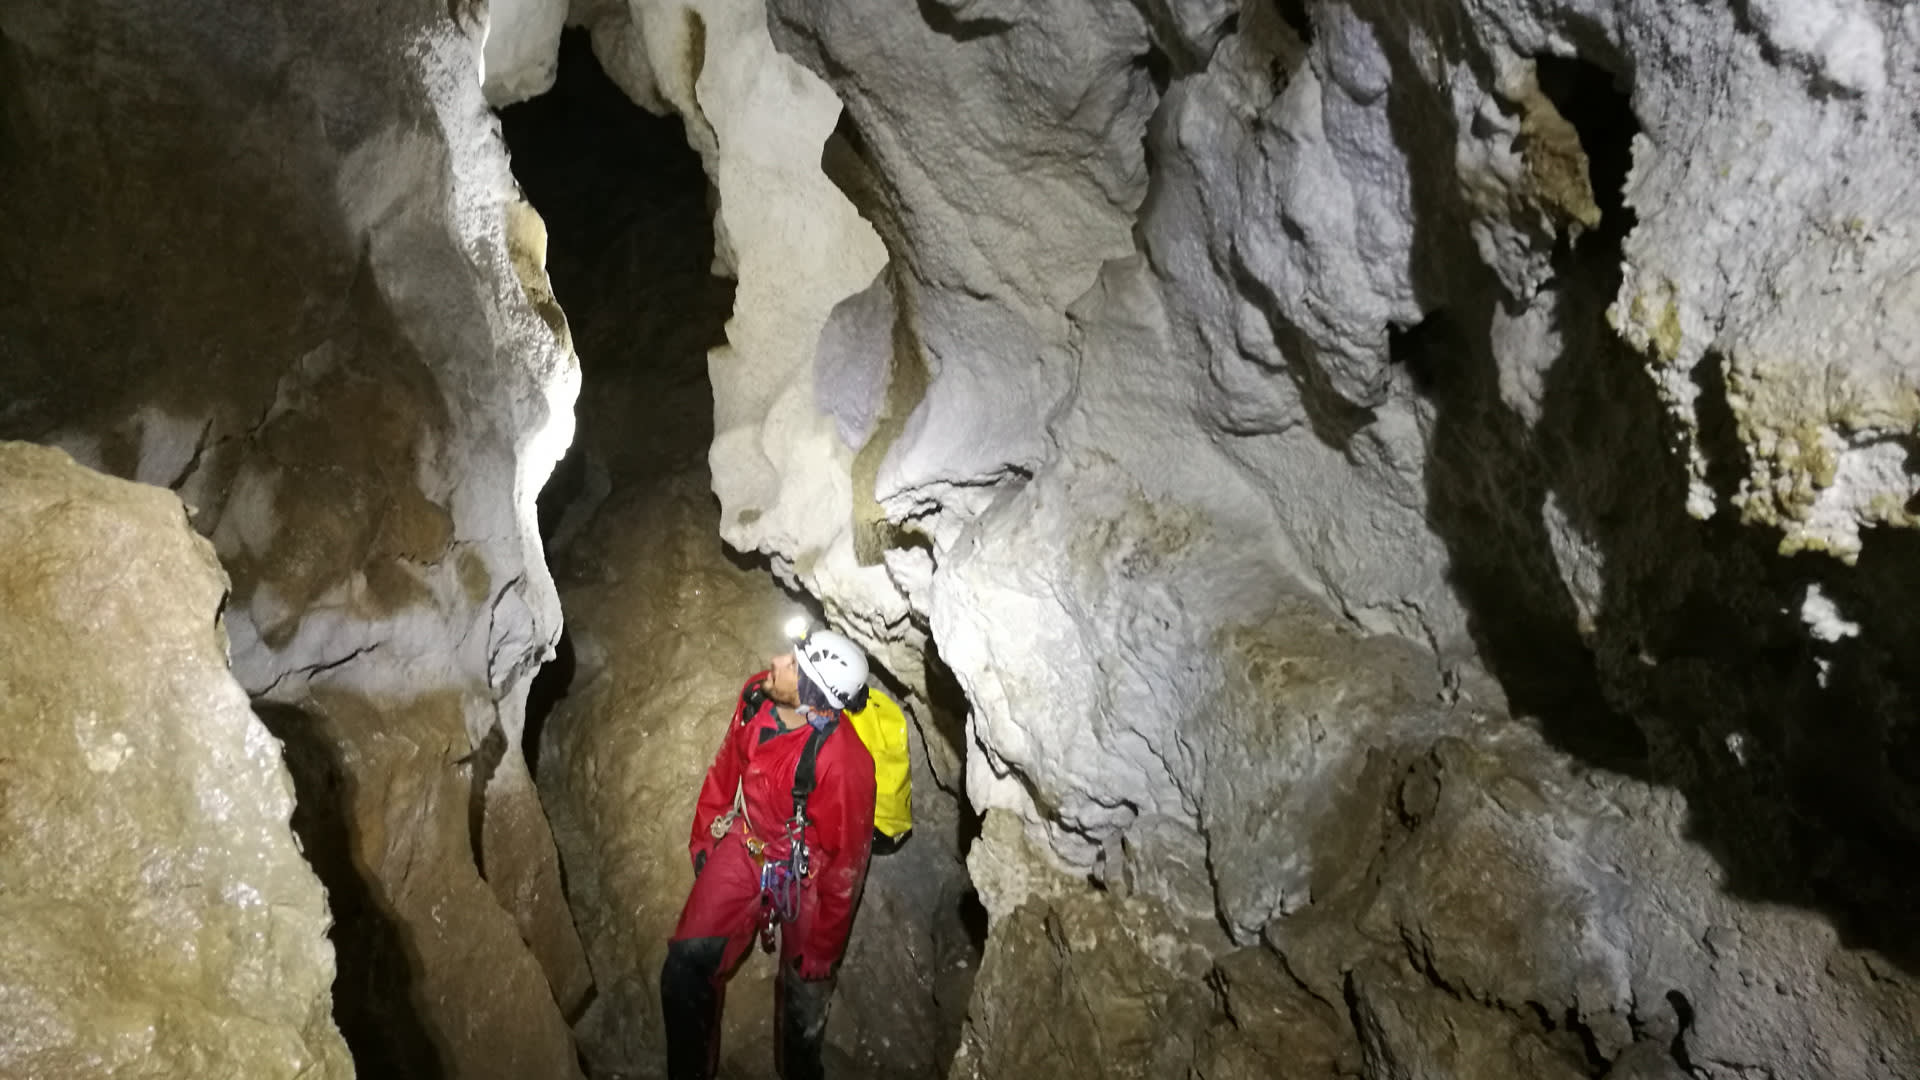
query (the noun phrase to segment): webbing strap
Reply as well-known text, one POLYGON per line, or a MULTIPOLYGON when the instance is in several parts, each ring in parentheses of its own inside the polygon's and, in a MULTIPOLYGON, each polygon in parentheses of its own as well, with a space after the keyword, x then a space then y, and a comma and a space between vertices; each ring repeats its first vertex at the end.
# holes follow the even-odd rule
POLYGON ((817 784, 816 761, 819 748, 838 723, 837 719, 812 728, 795 769, 793 791, 794 819, 804 821, 806 805, 817 784))

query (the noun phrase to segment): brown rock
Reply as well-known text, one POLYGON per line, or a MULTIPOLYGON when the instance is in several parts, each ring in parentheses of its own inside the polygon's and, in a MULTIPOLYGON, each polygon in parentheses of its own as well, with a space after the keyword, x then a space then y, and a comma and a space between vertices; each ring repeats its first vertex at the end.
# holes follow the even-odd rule
POLYGON ((431 694, 409 701, 374 701, 341 691, 320 690, 305 707, 270 706, 270 724, 288 744, 303 811, 295 818, 319 872, 337 898, 342 975, 336 996, 339 1019, 361 1070, 373 1075, 441 1075, 463 1078, 578 1078, 571 1032, 553 1003, 545 976, 476 867, 470 823, 471 768, 460 700, 452 694, 431 694))
POLYGON ((1455 1080, 1468 1077, 1526 1077, 1535 1080, 1577 1080, 1588 1075, 1576 1041, 1567 1035, 1556 1041, 1542 1035, 1536 1022, 1439 991, 1401 966, 1377 961, 1354 972, 1349 983, 1367 1076, 1387 1080, 1455 1080))
MULTIPOLYGON (((1124 901, 1090 892, 1026 903, 995 925, 983 958, 961 1046, 950 1073, 951 1080, 988 1080, 999 1077, 1048 1076, 1150 1080, 1185 1080, 1194 1061, 1196 1045, 1218 1015, 1201 973, 1188 973, 1169 963, 1168 944, 1186 936, 1156 901, 1124 901)), ((1176 953, 1190 946, 1174 943, 1176 953)))
POLYGON ((329 1014, 333 960, 324 895, 287 828, 293 797, 278 745, 254 716, 227 666, 220 614, 228 584, 208 544, 192 533, 178 498, 163 490, 111 479, 77 466, 63 453, 9 442, 0 449, 0 726, 0 1013, 0 1075, 41 1080, 131 1074, 155 1077, 345 1078, 352 1075, 345 1045, 329 1014))

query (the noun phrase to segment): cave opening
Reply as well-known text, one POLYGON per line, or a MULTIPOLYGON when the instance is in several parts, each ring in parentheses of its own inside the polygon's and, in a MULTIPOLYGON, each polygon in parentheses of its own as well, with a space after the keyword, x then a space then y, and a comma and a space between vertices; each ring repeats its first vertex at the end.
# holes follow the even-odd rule
MULTIPOLYGON (((548 275, 566 317, 582 371, 574 440, 538 498, 539 529, 561 590, 575 574, 573 546, 608 500, 680 474, 705 471, 704 452, 712 436, 712 401, 705 363, 706 350, 721 343, 733 299, 733 282, 715 274, 709 182, 678 118, 654 116, 630 100, 600 66, 587 31, 575 28, 562 37, 555 83, 548 93, 498 111, 515 178, 548 229, 548 275)), ((573 687, 577 669, 574 638, 569 627, 529 689, 524 748, 536 778, 547 719, 573 687)))

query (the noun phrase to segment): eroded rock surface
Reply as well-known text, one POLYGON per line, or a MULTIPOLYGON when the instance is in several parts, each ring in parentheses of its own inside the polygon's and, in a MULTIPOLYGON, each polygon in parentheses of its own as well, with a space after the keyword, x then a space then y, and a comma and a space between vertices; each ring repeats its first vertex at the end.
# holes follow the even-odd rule
MULTIPOLYGON (((741 331, 715 357, 715 483, 729 540, 759 549, 882 653, 936 645, 973 704, 966 750, 969 797, 994 823, 968 860, 994 919, 1077 900, 1087 877, 1162 905, 1175 921, 1218 919, 1238 946, 1346 958, 1299 979, 1334 1016, 1328 1067, 1415 1076, 1460 1071, 1805 1071, 1822 1054, 1876 1076, 1912 1067, 1870 1025, 1897 1020, 1915 979, 1914 868, 1896 855, 1920 834, 1920 762, 1913 754, 1912 534, 1868 526, 1910 524, 1911 314, 1898 303, 1914 254, 1902 205, 1919 136, 1904 105, 1920 43, 1911 14, 1883 5, 1517 3, 827 3, 769 0, 765 20, 778 47, 832 87, 846 111, 818 154, 788 142, 764 156, 731 139, 792 94, 820 108, 818 84, 768 57, 752 5, 636 4, 593 7, 598 44, 639 98, 679 111, 716 177, 728 253, 791 251, 795 233, 754 228, 728 175, 791 176, 782 212, 816 211, 806 260, 845 250, 844 207, 816 197, 815 159, 885 242, 891 262, 871 277, 807 274, 802 303, 765 298, 753 259, 739 260, 741 331), (1466 747, 1433 797, 1454 808, 1384 855, 1351 828, 1393 802, 1369 786, 1445 747, 1466 747), (1740 923, 1765 942, 1738 988, 1714 975, 1708 928, 1740 923), (1503 917, 1455 931, 1457 952, 1431 957, 1425 896, 1503 917), (1567 839, 1618 828, 1611 867, 1570 866, 1567 839), (795 343, 813 342, 813 417, 794 411, 795 343), (1357 913, 1366 866, 1392 886, 1357 913), (1464 878, 1419 851, 1466 849, 1464 878)), ((1015 979, 984 981, 976 1020, 995 1013, 1015 979)), ((996 1062, 993 1033, 1020 1027, 983 1023, 970 1060, 996 1062)))
MULTIPOLYGON (((0 434, 60 445, 91 465, 178 490, 234 579, 227 615, 236 676, 294 746, 297 783, 332 785, 303 817, 309 845, 341 847, 323 873, 334 894, 365 893, 368 917, 343 921, 342 977, 458 1076, 577 1076, 565 1014, 586 996, 587 968, 563 901, 555 850, 521 757, 522 704, 532 675, 559 632, 559 609, 540 551, 533 499, 569 438, 577 369, 543 273, 544 229, 516 194, 480 83, 480 10, 426 0, 366 12, 300 3, 178 8, 125 0, 60 5, 0 4, 0 108, 9 151, 0 160, 0 225, 0 434)), ((350 1004, 344 1026, 358 1053, 363 1028, 350 1004)))
POLYGON ((83 469, 60 451, 16 443, 0 445, 0 745, 0 1075, 45 1080, 102 1076, 348 1078, 354 1071, 330 1012, 334 962, 326 898, 288 828, 294 793, 279 749, 228 670, 221 614, 229 583, 207 543, 192 532, 176 495, 83 469))
MULTIPOLYGON (((1053 881, 996 922, 954 1076, 1062 1075, 1182 1077, 1737 1076, 1753 1074, 1900 1077, 1918 1068, 1910 1029, 1920 992, 1882 952, 1845 945, 1829 921, 1812 913, 1746 902, 1728 892, 1726 871, 1686 835, 1685 801, 1671 790, 1572 764, 1530 731, 1466 705, 1441 706, 1420 679, 1395 674, 1380 650, 1417 651, 1391 639, 1360 640, 1332 619, 1301 614, 1271 624, 1227 680, 1275 741, 1301 740, 1330 767, 1268 789, 1264 850, 1231 850, 1214 864, 1223 881, 1252 878, 1302 897, 1296 912, 1267 922, 1258 945, 1240 949, 1135 889, 1153 865, 1113 874, 1101 894, 1053 881), (1140 1035, 1151 1016, 1157 1043, 1140 1035)), ((997 810, 982 836, 993 852, 1027 848, 1018 820, 997 810)), ((979 854, 972 861, 983 888, 1003 886, 979 854)))

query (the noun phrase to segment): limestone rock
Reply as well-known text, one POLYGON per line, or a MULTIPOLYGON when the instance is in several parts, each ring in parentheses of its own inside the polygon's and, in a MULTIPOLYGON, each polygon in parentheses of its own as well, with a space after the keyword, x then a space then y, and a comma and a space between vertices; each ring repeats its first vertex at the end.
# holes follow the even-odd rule
MULTIPOLYGON (((969 790, 977 806, 1014 815, 969 856, 997 920, 1088 875, 1131 883, 1188 914, 1216 907, 1243 940, 1271 914, 1303 959, 1342 954, 1323 896, 1354 896, 1405 751, 1451 732, 1548 791, 1577 790, 1589 768, 1641 783, 1618 906, 1545 835, 1583 835, 1615 809, 1549 794, 1541 822, 1448 834, 1433 869, 1463 850, 1509 891, 1460 880, 1489 919, 1431 939, 1441 966, 1489 996, 1577 1009, 1607 1058, 1631 1043, 1621 1001, 1713 1000, 1722 1060, 1805 1073, 1808 1054, 1864 1043, 1857 1069, 1892 1069, 1871 1037, 1827 1008, 1879 983, 1827 982, 1791 1015, 1697 975, 1698 952, 1664 946, 1716 919, 1768 920, 1767 971, 1791 986, 1840 935, 1911 973, 1911 876, 1886 838, 1916 834, 1911 680, 1893 658, 1913 649, 1908 538, 1857 542, 1864 522, 1903 523, 1913 483, 1897 440, 1917 369, 1894 348, 1910 318, 1865 312, 1900 289, 1910 251, 1889 201, 1911 181, 1912 119, 1893 103, 1917 38, 1907 17, 1872 5, 1627 7, 1572 3, 1142 5, 1144 29, 1077 37, 1102 51, 1043 79, 1026 59, 1036 38, 1096 18, 1087 4, 878 6, 856 22, 801 0, 776 0, 781 40, 849 101, 850 177, 895 255, 893 377, 915 387, 899 436, 873 474, 885 519, 930 541, 901 583, 971 700, 969 790), (994 201, 1024 222, 1075 222, 1144 134, 1151 173, 1121 252, 1034 290, 1018 245, 979 242, 969 197, 1065 146, 1083 170, 994 201), (1861 573, 1767 559, 1767 534, 1688 519, 1724 504, 1804 545, 1860 557, 1861 573), (1125 109, 1097 91, 1062 125, 1047 93, 1145 70, 1153 91, 1125 109), (1302 673, 1240 685, 1250 634, 1280 626, 1271 668, 1302 673), (1046 434, 991 438, 982 416, 1007 416, 1018 398, 1046 434), (1666 902, 1682 866, 1689 896, 1749 898, 1711 914, 1666 902), (1424 647, 1339 643, 1339 624, 1424 647), (1026 74, 1045 83, 1012 106, 1002 87, 1026 74), (1516 749, 1531 730, 1568 759, 1516 749), (1671 413, 1700 448, 1676 456, 1671 413), (1295 621, 1303 596, 1338 614, 1295 621), (1652 806, 1687 806, 1693 832, 1652 806)), ((1442 1068, 1434 1017, 1381 1003, 1375 1049, 1442 1068)), ((850 304, 818 362, 836 374, 883 356, 865 306, 850 304)), ((1437 933, 1384 898, 1365 922, 1378 935, 1437 933)), ((1511 1046, 1501 1020, 1477 1013, 1484 1053, 1511 1046)), ((1395 875, 1397 897, 1431 895, 1441 881, 1395 875)), ((1467 787, 1519 800, 1498 770, 1467 787)), ((1873 1014, 1911 989, 1898 976, 1873 1014)))
POLYGON ((1180 945, 1179 919, 1170 917, 1154 902, 1129 903, 1085 892, 1050 903, 1031 901, 1001 921, 994 931, 975 986, 974 1004, 950 1077, 961 1080, 1027 1075, 1132 1078, 1187 1078, 1196 1040, 1213 1015, 1213 1001, 1202 980, 1207 964, 1180 945))
POLYGON ((488 103, 498 108, 548 91, 555 83, 558 46, 569 8, 565 0, 495 0, 484 8, 487 27, 483 57, 483 90, 488 103))
POLYGON ((829 600, 827 615, 917 690, 925 689, 920 669, 925 636, 884 566, 855 552, 857 501, 850 482, 856 451, 815 406, 814 347, 835 306, 873 283, 887 259, 879 236, 820 168, 841 111, 839 101, 816 75, 776 50, 759 0, 633 0, 583 5, 581 17, 592 29, 595 50, 614 79, 639 103, 662 103, 684 119, 688 140, 701 155, 717 196, 714 262, 739 282, 725 343, 708 353, 715 429, 709 454, 713 487, 723 506, 722 535, 734 548, 768 555, 781 578, 829 600))
POLYGON ((326 899, 287 825, 294 798, 278 744, 256 717, 229 671, 221 615, 228 580, 172 493, 101 476, 46 448, 0 443, 0 661, 0 980, 0 1075, 47 1080, 100 1076, 346 1078, 354 1071, 330 1013, 334 961, 326 899))
POLYGON ((1485 1009, 1418 985, 1403 972, 1355 972, 1353 996, 1356 1022, 1364 1052, 1365 1075, 1396 1080, 1441 1080, 1468 1075, 1528 1076, 1551 1080, 1574 1080, 1587 1074, 1577 1045, 1553 1047, 1524 1019, 1485 1009))
POLYGON ((1316 998, 1295 981, 1279 958, 1265 948, 1255 947, 1231 952, 1218 960, 1211 980, 1222 1000, 1223 1016, 1216 1020, 1198 1046, 1194 1069, 1205 1080, 1253 1080, 1258 1077, 1301 1080, 1355 1072, 1357 1063, 1338 1005, 1316 998))
MULTIPOLYGON (((422 699, 455 707, 460 738, 444 747, 437 729, 410 783, 432 787, 453 776, 453 764, 496 743, 519 756, 526 686, 559 632, 559 606, 540 549, 533 499, 569 440, 578 371, 543 272, 544 234, 516 193, 481 85, 481 8, 419 0, 367 12, 279 2, 187 13, 129 0, 62 5, 0 4, 0 72, 11 151, 0 164, 1 220, 11 240, 0 253, 0 434, 56 444, 109 471, 176 488, 234 578, 227 618, 237 678, 254 698, 308 715, 326 694, 393 709, 396 733, 422 699)), ((479 982, 437 982, 459 1023, 434 1033, 458 1061, 495 1057, 483 1029, 524 1023, 560 1037, 532 1054, 562 1077, 575 1073, 557 1000, 581 994, 578 947, 569 948, 556 859, 533 789, 510 768, 479 776, 473 842, 436 832, 419 842, 468 864, 360 883, 374 894, 445 887, 434 902, 399 906, 403 922, 455 909, 512 975, 466 969, 479 982), (556 989, 519 976, 535 969, 515 925, 539 940, 556 989), (473 860, 484 851, 503 877, 492 891, 480 883, 473 860)), ((459 824, 379 805, 392 764, 341 745, 330 752, 356 790, 352 814, 434 829, 459 824)), ((405 927, 401 936, 436 937, 437 924, 405 927)), ((342 957, 377 954, 367 941, 342 957)))
POLYGON ((317 871, 336 900, 342 974, 335 1011, 363 1072, 375 1075, 440 1075, 477 1078, 578 1077, 576 1053, 567 1023, 555 1006, 554 987, 512 921, 503 917, 491 883, 481 878, 475 850, 473 775, 476 762, 465 741, 462 700, 446 694, 382 701, 335 690, 319 690, 298 707, 264 704, 261 714, 285 744, 301 802, 294 820, 317 871))

